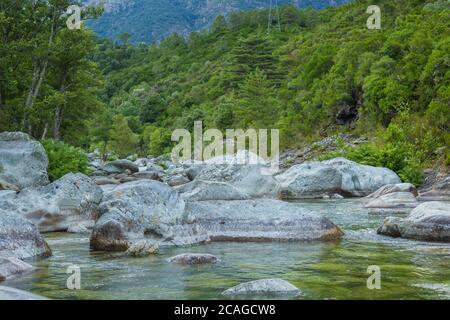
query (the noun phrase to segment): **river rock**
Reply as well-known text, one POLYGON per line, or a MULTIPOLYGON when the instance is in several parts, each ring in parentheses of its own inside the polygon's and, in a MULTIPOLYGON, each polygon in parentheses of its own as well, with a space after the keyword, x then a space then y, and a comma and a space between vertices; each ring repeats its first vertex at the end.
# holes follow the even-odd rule
POLYGON ((257 200, 227 201, 208 201, 186 202, 186 209, 189 214, 196 217, 197 223, 207 231, 212 241, 290 241, 313 240, 331 240, 340 238, 343 234, 341 230, 328 219, 312 212, 298 205, 277 200, 265 199, 257 200))
POLYGON ((0 178, 0 190, 6 190, 19 191, 19 188, 15 185, 12 184, 5 181, 0 178))
POLYGON ((434 184, 430 187, 424 190, 420 193, 419 200, 422 201, 450 201, 450 175, 448 175, 438 182, 434 184))
POLYGON ((109 174, 118 174, 125 173, 127 169, 128 170, 132 173, 140 172, 139 171, 139 167, 133 162, 129 160, 117 160, 110 162, 103 166, 101 169, 109 174))
POLYGON ((396 237, 426 241, 450 242, 450 203, 446 202, 426 202, 414 209, 407 218, 399 218, 391 217, 386 219, 383 224, 378 230, 379 234, 396 237))
POLYGON ((143 257, 156 254, 159 253, 159 246, 147 241, 144 240, 130 245, 125 254, 135 257, 143 257))
POLYGON ((251 197, 251 198, 276 197, 278 190, 278 184, 273 176, 264 174, 266 167, 262 165, 254 164, 243 165, 239 164, 206 164, 200 173, 196 176, 195 180, 211 181, 218 182, 225 182, 235 187, 238 191, 251 197))
POLYGON ((151 180, 162 181, 162 177, 163 175, 160 171, 156 171, 143 171, 136 173, 133 174, 133 178, 134 177, 138 179, 144 179, 151 180))
POLYGON ((117 186, 105 194, 100 208, 101 216, 94 228, 90 241, 91 249, 105 251, 126 251, 134 243, 144 240, 160 245, 186 245, 200 243, 207 241, 208 237, 206 232, 196 224, 194 219, 184 212, 185 204, 177 192, 165 184, 156 181, 144 180, 117 186))
POLYGON ((0 201, 0 208, 16 212, 34 223, 39 229, 42 232, 67 231, 68 229, 77 230, 79 223, 83 225, 83 231, 85 226, 92 226, 93 222, 98 218, 99 205, 102 199, 103 193, 100 187, 97 186, 91 178, 79 173, 75 174, 71 173, 48 185, 38 188, 27 188, 16 194, 8 197, 2 197, 0 201))
POLYGON ((30 264, 23 262, 23 261, 13 257, 4 257, 0 256, 0 282, 8 279, 14 277, 27 273, 31 272, 34 268, 30 264))
POLYGON ((19 132, 4 132, 0 134, 0 180, 4 181, 21 189, 29 187, 36 187, 45 185, 49 183, 47 171, 48 163, 48 158, 44 148, 40 143, 30 138, 27 134, 19 132))
POLYGON ((320 162, 307 162, 303 164, 294 166, 276 177, 280 184, 280 189, 279 196, 284 199, 321 198, 326 195, 337 194, 347 197, 359 197, 366 196, 374 192, 386 184, 396 184, 401 182, 399 177, 392 171, 386 168, 381 168, 364 165, 342 158, 337 158, 332 160, 320 162))
POLYGON ((13 212, 0 210, 0 256, 7 257, 12 257, 20 259, 23 259, 35 257, 47 257, 51 255, 51 251, 48 245, 37 229, 35 225, 18 214, 13 212))
POLYGON ((0 300, 8 300, 15 301, 19 300, 23 301, 28 300, 48 300, 47 298, 40 296, 21 290, 4 286, 0 286, 0 300))
POLYGON ((93 178, 96 184, 100 186, 107 185, 116 185, 120 184, 120 181, 116 180, 118 179, 107 177, 95 177, 93 178))
POLYGON ((209 254, 201 254, 188 253, 184 254, 178 255, 168 259, 168 262, 173 263, 185 265, 204 264, 213 264, 218 262, 219 260, 216 256, 209 254))
POLYGON ((226 296, 239 296, 237 295, 251 296, 256 294, 271 295, 282 295, 297 296, 301 294, 301 291, 296 287, 290 283, 284 280, 274 278, 276 279, 265 279, 253 281, 248 282, 240 284, 225 291, 222 294, 226 296))
POLYGON ((393 192, 395 193, 390 193, 382 195, 376 198, 370 200, 365 206, 365 208, 393 209, 406 209, 406 210, 417 207, 419 203, 413 193, 409 192, 393 192))
POLYGON ((169 186, 174 187, 180 186, 190 182, 190 180, 186 177, 180 174, 176 174, 178 175, 168 176, 165 180, 169 186))
POLYGON ((184 200, 191 201, 221 200, 244 200, 249 199, 249 196, 241 192, 236 188, 228 183, 222 182, 205 181, 199 180, 195 180, 180 187, 176 189, 181 195, 184 200))
POLYGON ((389 184, 382 187, 373 193, 367 196, 367 198, 371 198, 375 199, 388 194, 395 193, 411 193, 414 197, 418 197, 418 192, 415 186, 409 183, 402 183, 398 184, 389 184))

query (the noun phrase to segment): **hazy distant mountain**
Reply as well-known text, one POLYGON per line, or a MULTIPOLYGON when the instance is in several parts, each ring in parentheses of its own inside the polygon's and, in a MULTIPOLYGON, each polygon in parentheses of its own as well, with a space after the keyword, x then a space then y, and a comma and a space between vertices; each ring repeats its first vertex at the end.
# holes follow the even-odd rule
MULTIPOLYGON (((85 0, 89 4, 105 3, 105 14, 98 19, 87 23, 101 36, 115 38, 125 31, 132 35, 131 42, 157 42, 175 32, 185 35, 190 32, 202 29, 209 26, 218 15, 223 15, 238 10, 246 10, 269 7, 271 0, 85 0)), ((342 4, 351 0, 278 0, 279 5, 291 3, 301 7, 311 6, 318 9, 342 4)), ((273 4, 277 1, 272 0, 273 4)))

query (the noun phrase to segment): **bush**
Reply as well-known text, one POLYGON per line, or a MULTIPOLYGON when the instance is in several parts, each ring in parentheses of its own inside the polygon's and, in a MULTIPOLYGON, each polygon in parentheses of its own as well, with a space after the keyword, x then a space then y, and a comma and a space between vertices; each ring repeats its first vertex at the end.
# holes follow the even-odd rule
POLYGON ((49 160, 49 165, 48 172, 50 180, 53 181, 71 172, 87 174, 88 172, 88 159, 86 153, 80 149, 69 145, 65 143, 52 140, 41 141, 47 153, 49 160))

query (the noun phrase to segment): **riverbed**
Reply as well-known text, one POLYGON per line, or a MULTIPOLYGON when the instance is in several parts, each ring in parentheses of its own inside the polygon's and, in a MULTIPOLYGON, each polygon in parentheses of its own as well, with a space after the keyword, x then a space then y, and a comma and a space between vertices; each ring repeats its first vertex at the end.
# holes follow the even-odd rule
POLYGON ((275 277, 289 281, 302 291, 302 295, 293 299, 450 299, 450 244, 429 243, 384 237, 376 234, 376 229, 387 215, 373 214, 363 207, 360 199, 346 200, 296 201, 297 205, 306 207, 329 218, 346 232, 340 241, 326 242, 263 243, 214 243, 184 248, 162 248, 159 255, 142 258, 131 258, 119 253, 102 253, 89 251, 89 237, 62 233, 45 234, 53 253, 51 258, 29 262, 37 267, 36 272, 2 284, 56 299, 223 299, 221 292, 242 282, 275 277), (216 255, 221 261, 213 265, 187 266, 173 265, 167 262, 168 257, 187 252, 198 253, 208 253, 216 255), (67 290, 67 268, 72 265, 80 266, 81 273, 81 290, 67 290), (381 271, 381 289, 367 289, 368 266, 379 266, 381 271))

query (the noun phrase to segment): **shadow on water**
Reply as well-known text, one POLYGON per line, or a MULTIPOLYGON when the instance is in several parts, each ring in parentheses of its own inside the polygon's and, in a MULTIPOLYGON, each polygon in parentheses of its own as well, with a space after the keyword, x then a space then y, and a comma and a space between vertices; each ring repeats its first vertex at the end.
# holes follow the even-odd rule
POLYGON ((46 235, 54 254, 51 258, 32 262, 37 268, 36 272, 4 284, 51 298, 64 299, 222 299, 221 292, 242 282, 266 278, 278 277, 289 281, 302 290, 303 294, 297 299, 450 299, 450 246, 446 244, 436 244, 389 238, 377 235, 375 231, 385 217, 368 213, 359 200, 299 201, 298 206, 303 206, 326 216, 343 229, 346 234, 342 240, 333 242, 265 243, 214 243, 186 248, 163 248, 159 255, 139 259, 127 257, 116 253, 96 253, 89 251, 89 239, 74 235, 56 233, 46 235), (211 253, 222 259, 217 265, 183 266, 169 264, 165 259, 184 252, 211 253), (74 264, 81 268, 81 290, 67 290, 66 283, 68 276, 67 267, 74 264), (367 289, 367 267, 377 265, 381 270, 381 290, 371 290, 367 289))

